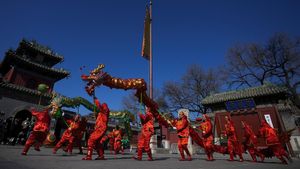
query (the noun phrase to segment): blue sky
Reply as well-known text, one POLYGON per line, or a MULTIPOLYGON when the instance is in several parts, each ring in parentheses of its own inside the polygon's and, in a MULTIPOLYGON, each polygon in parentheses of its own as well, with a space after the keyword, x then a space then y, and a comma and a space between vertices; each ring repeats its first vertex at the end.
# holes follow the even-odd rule
MULTIPOLYGON (((71 77, 60 81, 55 86, 55 90, 69 97, 81 96, 91 100, 84 90, 84 84, 80 78, 81 72, 79 68, 85 64, 84 74, 103 62, 106 66, 105 70, 113 76, 125 78, 145 78, 148 82, 148 62, 140 56, 146 0, 67 0, 63 1, 55 0, 2 0, 0 4, 0 59, 2 60, 5 52, 10 48, 17 48, 19 41, 23 38, 36 40, 41 44, 49 46, 58 53, 64 56, 64 62, 55 67, 61 67, 71 72, 71 77)), ((300 1, 294 0, 188 0, 184 1, 174 0, 153 0, 153 41, 154 73, 154 87, 160 89, 166 81, 178 81, 190 65, 197 64, 206 69, 219 67, 225 64, 225 56, 228 49, 233 45, 239 43, 256 42, 263 43, 276 32, 285 32, 292 36, 300 36, 300 23, 299 19, 300 13, 300 1)), ((102 87, 97 89, 96 94, 102 101, 106 101, 113 110, 122 109, 122 98, 130 92, 102 87)), ((81 109, 83 114, 87 110, 81 109)))

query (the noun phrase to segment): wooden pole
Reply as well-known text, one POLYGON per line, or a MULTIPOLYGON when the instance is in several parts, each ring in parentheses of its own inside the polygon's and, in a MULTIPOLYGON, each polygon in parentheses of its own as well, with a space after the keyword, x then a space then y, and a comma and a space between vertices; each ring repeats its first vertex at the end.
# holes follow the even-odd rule
POLYGON ((152 1, 150 0, 150 51, 149 66, 149 92, 150 92, 149 94, 151 99, 153 99, 153 62, 152 47, 152 1))

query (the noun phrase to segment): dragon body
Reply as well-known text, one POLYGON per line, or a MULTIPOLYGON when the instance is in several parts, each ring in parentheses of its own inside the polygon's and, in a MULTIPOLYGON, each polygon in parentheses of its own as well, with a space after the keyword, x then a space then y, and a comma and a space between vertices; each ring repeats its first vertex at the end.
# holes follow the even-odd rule
MULTIPOLYGON (((94 112, 96 116, 99 111, 95 105, 87 100, 81 97, 70 98, 68 97, 60 96, 56 96, 52 98, 51 105, 52 109, 50 113, 55 117, 57 118, 61 118, 62 116, 62 107, 66 107, 75 108, 80 106, 81 105, 92 112, 94 112)), ((110 118, 119 119, 124 126, 126 131, 126 134, 128 135, 128 139, 132 137, 132 131, 130 127, 130 122, 135 120, 135 118, 133 114, 127 111, 121 111, 115 112, 117 111, 111 111, 109 117, 110 118)))
MULTIPOLYGON (((138 78, 123 79, 115 77, 113 77, 106 72, 103 71, 104 65, 100 64, 97 68, 91 71, 89 75, 83 75, 81 76, 82 80, 86 82, 86 86, 85 88, 86 92, 90 95, 93 95, 96 87, 103 85, 112 88, 127 90, 129 89, 136 90, 136 94, 135 95, 138 99, 138 101, 142 103, 149 108, 156 119, 159 123, 159 124, 164 126, 167 128, 171 126, 170 121, 173 119, 169 119, 159 112, 159 108, 157 103, 147 95, 146 90, 147 92, 147 85, 144 79, 138 78)), ((199 145, 203 148, 203 144, 202 140, 197 133, 192 127, 190 127, 190 131, 192 139, 199 145)))

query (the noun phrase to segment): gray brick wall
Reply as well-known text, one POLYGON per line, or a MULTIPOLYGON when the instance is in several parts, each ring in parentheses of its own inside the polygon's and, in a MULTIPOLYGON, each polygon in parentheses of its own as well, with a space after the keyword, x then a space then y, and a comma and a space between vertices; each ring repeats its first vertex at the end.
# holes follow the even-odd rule
MULTIPOLYGON (((30 107, 37 107, 38 105, 39 100, 39 96, 33 95, 31 95, 27 93, 5 88, 0 88, 0 111, 4 113, 5 114, 4 118, 6 119, 9 117, 13 117, 15 116, 17 112, 24 110, 29 110, 30 107)), ((43 97, 41 101, 41 104, 44 105, 48 105, 50 101, 49 98, 45 98, 43 97)))

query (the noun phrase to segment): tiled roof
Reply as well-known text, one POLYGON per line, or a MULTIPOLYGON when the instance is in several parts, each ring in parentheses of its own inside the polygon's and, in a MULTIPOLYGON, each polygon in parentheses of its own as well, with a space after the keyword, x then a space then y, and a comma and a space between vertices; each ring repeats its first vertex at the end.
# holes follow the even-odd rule
POLYGON ((242 90, 232 91, 221 93, 214 94, 203 99, 201 103, 204 105, 208 105, 223 102, 228 101, 241 99, 258 97, 263 96, 274 95, 282 93, 287 93, 287 88, 271 84, 266 84, 261 86, 244 89, 242 90))
POLYGON ((43 46, 34 41, 29 41, 25 39, 23 39, 20 43, 20 44, 24 44, 24 45, 33 49, 40 52, 45 54, 56 58, 56 59, 63 60, 63 56, 60 55, 54 52, 48 47, 43 46))
MULTIPOLYGON (((10 83, 2 82, 0 82, 0 87, 2 88, 6 88, 14 90, 21 92, 24 92, 29 94, 36 95, 40 96, 40 93, 36 90, 30 89, 23 86, 18 85, 10 83)), ((46 93, 41 96, 43 96, 49 98, 51 98, 51 95, 48 93, 46 93)))
POLYGON ((64 77, 70 75, 70 72, 67 71, 61 68, 59 69, 54 68, 50 67, 40 64, 30 61, 30 60, 23 57, 21 57, 17 55, 12 51, 8 51, 7 54, 8 57, 11 57, 16 59, 21 62, 23 63, 21 64, 27 64, 27 65, 42 69, 42 70, 52 72, 56 74, 62 74, 64 77))

